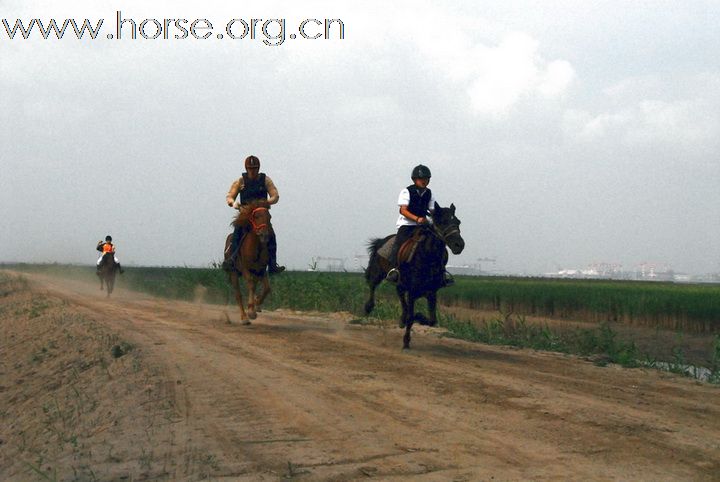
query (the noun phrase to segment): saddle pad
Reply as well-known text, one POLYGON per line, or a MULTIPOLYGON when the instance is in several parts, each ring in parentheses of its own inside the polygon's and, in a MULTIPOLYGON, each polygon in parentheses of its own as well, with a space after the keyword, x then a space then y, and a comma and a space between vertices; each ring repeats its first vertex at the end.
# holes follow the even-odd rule
POLYGON ((392 236, 380 247, 382 248, 378 249, 377 254, 381 257, 387 260, 389 257, 391 253, 392 247, 394 243, 395 239, 396 236, 392 236))

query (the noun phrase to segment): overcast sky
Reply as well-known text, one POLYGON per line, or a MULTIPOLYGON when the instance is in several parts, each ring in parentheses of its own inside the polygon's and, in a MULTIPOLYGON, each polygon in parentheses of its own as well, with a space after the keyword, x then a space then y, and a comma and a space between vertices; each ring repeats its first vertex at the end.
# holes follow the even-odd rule
POLYGON ((410 183, 411 168, 421 162, 433 170, 431 187, 441 205, 455 203, 467 248, 450 262, 462 266, 490 256, 502 272, 534 274, 602 262, 622 263, 627 270, 642 262, 666 263, 677 271, 698 274, 720 270, 720 3, 708 1, 546 1, 362 2, 362 7, 330 2, 155 2, 41 2, 0 0, 0 17, 13 25, 16 19, 105 19, 99 39, 78 41, 70 31, 63 39, 10 39, 0 24, 0 261, 94 263, 96 241, 111 233, 123 264, 204 266, 219 259, 233 213, 225 203, 226 191, 243 170, 243 158, 255 153, 280 190, 280 202, 271 210, 279 244, 279 262, 304 270, 314 256, 347 258, 349 268, 369 238, 394 233, 399 191, 410 183), (216 39, 232 18, 285 18, 288 37, 305 18, 342 19, 345 39, 290 39, 278 46, 265 46, 264 38, 216 39), (118 8, 126 19, 210 19, 214 28, 208 40, 162 38, 109 40, 118 8))

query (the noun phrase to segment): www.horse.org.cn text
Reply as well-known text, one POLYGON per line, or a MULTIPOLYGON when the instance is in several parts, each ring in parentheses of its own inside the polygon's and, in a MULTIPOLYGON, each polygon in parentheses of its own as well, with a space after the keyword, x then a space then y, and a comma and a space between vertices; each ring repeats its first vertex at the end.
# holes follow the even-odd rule
POLYGON ((257 18, 246 19, 234 18, 224 22, 220 28, 216 28, 216 24, 205 18, 190 20, 183 18, 165 18, 161 20, 150 18, 139 20, 123 16, 121 11, 117 11, 112 31, 104 34, 103 26, 109 26, 105 19, 92 20, 88 19, 77 20, 73 18, 63 20, 34 18, 29 20, 18 19, 10 20, 3 18, 0 35, 5 34, 9 40, 27 40, 33 38, 48 40, 60 40, 66 38, 82 40, 183 40, 187 39, 202 40, 216 39, 221 40, 257 40, 268 46, 280 46, 288 40, 343 40, 345 36, 345 25, 341 19, 323 19, 307 18, 297 22, 289 22, 284 18, 263 19, 257 18))

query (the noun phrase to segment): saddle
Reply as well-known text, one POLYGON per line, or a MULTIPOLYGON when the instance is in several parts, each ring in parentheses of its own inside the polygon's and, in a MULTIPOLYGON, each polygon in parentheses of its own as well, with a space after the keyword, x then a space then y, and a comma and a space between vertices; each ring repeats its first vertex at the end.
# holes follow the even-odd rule
MULTIPOLYGON (((398 251, 398 263, 411 262, 418 246, 422 240, 423 241, 426 235, 420 230, 417 230, 411 238, 405 241, 398 251)), ((379 256, 387 260, 390 256, 393 245, 395 243, 396 235, 394 235, 389 237, 377 252, 379 256)))

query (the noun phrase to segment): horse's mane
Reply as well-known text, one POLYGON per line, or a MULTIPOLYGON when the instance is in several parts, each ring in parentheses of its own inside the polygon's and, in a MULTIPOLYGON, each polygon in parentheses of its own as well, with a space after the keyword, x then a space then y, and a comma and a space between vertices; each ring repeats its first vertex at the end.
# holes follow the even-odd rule
POLYGON ((242 205, 238 213, 232 223, 233 226, 244 226, 249 223, 249 219, 254 209, 266 206, 266 202, 261 200, 259 201, 253 201, 245 205, 242 205))

